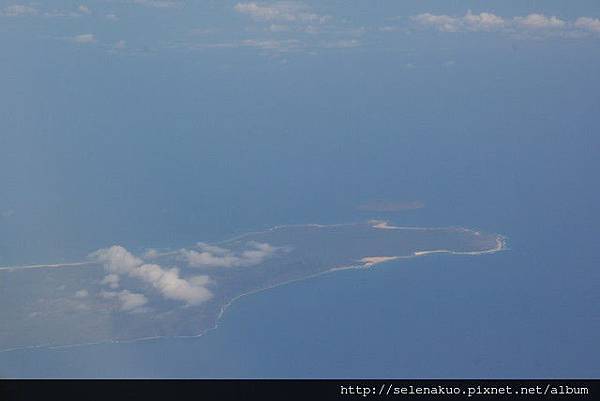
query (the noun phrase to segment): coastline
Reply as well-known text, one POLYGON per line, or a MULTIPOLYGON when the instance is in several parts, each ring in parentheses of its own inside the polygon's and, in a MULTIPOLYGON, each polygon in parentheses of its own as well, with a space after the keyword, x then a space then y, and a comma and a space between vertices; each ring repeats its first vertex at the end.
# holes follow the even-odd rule
MULTIPOLYGON (((494 253, 507 250, 507 237, 496 233, 496 245, 492 248, 479 251, 454 251, 445 249, 416 251, 409 255, 383 256, 376 256, 366 257, 360 260, 355 264, 343 266, 335 266, 323 271, 252 290, 238 295, 232 298, 220 307, 213 326, 202 330, 199 334, 185 335, 151 336, 120 340, 107 340, 94 342, 58 345, 47 344, 24 346, 5 349, 0 349, 0 353, 38 349, 44 349, 55 350, 87 346, 110 344, 126 344, 147 341, 169 339, 186 339, 199 338, 211 331, 216 330, 227 309, 238 300, 246 296, 258 293, 289 284, 310 279, 339 271, 354 269, 365 269, 391 261, 402 259, 410 259, 422 256, 445 253, 456 255, 466 255, 475 256, 494 253)), ((364 223, 349 223, 345 224, 322 225, 316 224, 285 225, 275 226, 266 230, 246 233, 218 243, 224 244, 238 240, 250 235, 269 232, 282 228, 293 227, 314 227, 323 228, 335 226, 342 226, 355 225, 364 223)), ((398 227, 388 225, 386 221, 369 221, 373 228, 383 229, 430 230, 447 230, 452 229, 471 232, 479 234, 476 230, 460 227, 398 227)), ((76 267, 94 264, 94 262, 85 261, 57 264, 0 267, 0 271, 11 272, 20 269, 30 269, 76 267)))

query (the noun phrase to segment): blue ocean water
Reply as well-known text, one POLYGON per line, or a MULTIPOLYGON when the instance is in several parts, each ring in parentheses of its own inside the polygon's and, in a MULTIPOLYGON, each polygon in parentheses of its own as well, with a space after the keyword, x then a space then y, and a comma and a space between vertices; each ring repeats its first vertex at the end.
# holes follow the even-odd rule
MULTIPOLYGON (((18 351, 2 354, 2 375, 14 376, 103 377, 485 377, 597 377, 599 351, 595 343, 600 331, 597 306, 600 277, 594 243, 597 229, 584 223, 588 217, 567 190, 561 196, 550 196, 546 188, 530 198, 527 205, 517 205, 509 199, 494 199, 497 213, 488 213, 488 200, 471 199, 464 218, 467 226, 477 226, 475 222, 509 236, 509 251, 477 257, 434 255, 407 261, 393 262, 365 271, 345 271, 283 286, 243 298, 231 306, 217 329, 200 338, 89 346, 57 350, 18 351), (505 216, 519 209, 528 217, 517 225, 505 216)), ((423 209, 406 218, 406 222, 432 225, 440 221, 427 218, 427 210, 423 209)))
MULTIPOLYGON (((296 60, 283 68, 252 57, 239 76, 228 70, 166 62, 93 88, 94 68, 77 73, 72 91, 59 103, 41 105, 32 100, 34 110, 78 108, 83 113, 24 122, 26 134, 7 139, 13 146, 27 148, 32 157, 26 164, 28 181, 14 179, 5 200, 15 213, 1 228, 6 261, 22 263, 74 258, 116 242, 132 248, 177 246, 224 238, 242 231, 289 223, 338 223, 384 217, 399 225, 472 227, 508 236, 509 251, 477 257, 438 255, 385 264, 367 271, 345 271, 279 287, 241 299, 228 310, 219 327, 200 338, 17 351, 0 354, 0 377, 599 377, 600 371, 599 259, 596 249, 599 230, 597 174, 599 170, 597 129, 598 89, 597 58, 573 46, 535 44, 521 54, 505 43, 478 51, 478 62, 464 61, 474 54, 453 48, 457 63, 452 69, 439 66, 444 58, 418 60, 424 68, 398 74, 404 55, 375 54, 372 58, 348 55, 296 60), (423 201, 424 209, 389 214, 360 212, 355 207, 373 198, 423 201), (165 66, 171 68, 169 86, 159 78, 165 66), (319 72, 319 81, 306 80, 307 71, 319 72), (104 103, 126 81, 119 98, 104 103), (39 128, 61 133, 47 138, 39 128)), ((133 70, 135 62, 107 63, 113 74, 133 70)))

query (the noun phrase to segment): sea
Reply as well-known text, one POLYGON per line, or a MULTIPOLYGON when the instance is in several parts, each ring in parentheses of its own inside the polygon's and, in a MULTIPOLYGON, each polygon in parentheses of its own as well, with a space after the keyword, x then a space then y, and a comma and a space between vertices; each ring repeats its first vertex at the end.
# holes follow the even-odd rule
MULTIPOLYGON (((188 68, 166 61, 129 79, 121 96, 98 113, 81 116, 59 138, 60 144, 31 134, 30 142, 54 156, 49 172, 43 168, 48 156, 27 171, 55 196, 29 203, 9 194, 5 225, 18 234, 3 233, 7 263, 64 262, 116 242, 132 249, 187 246, 197 241, 215 241, 280 224, 341 223, 381 218, 397 225, 470 227, 507 236, 507 250, 479 256, 437 254, 385 263, 371 269, 339 271, 242 297, 227 310, 217 328, 200 337, 92 345, 55 349, 32 349, 0 353, 0 377, 273 378, 357 377, 437 378, 600 377, 600 291, 598 155, 598 97, 586 89, 598 87, 598 76, 575 49, 565 47, 559 61, 553 49, 538 43, 526 52, 497 45, 489 60, 471 64, 461 58, 450 68, 430 59, 419 60, 424 68, 398 72, 405 58, 399 54, 384 63, 386 54, 375 55, 372 61, 359 55, 327 56, 274 65, 256 55, 240 77, 232 73, 232 67, 211 70, 211 80, 225 85, 201 87, 198 76, 210 69, 198 64, 188 68), (424 203, 421 209, 392 212, 365 212, 357 206, 373 200, 424 203), (170 86, 150 78, 169 65, 174 82, 170 86), (148 99, 153 87, 166 87, 158 101, 148 99), (132 117, 118 110, 136 100, 132 117), (307 78, 309 71, 322 74, 317 83, 307 78), (90 133, 80 138, 75 132, 86 129, 90 133)), ((91 70, 73 82, 81 110, 99 102, 85 97, 91 70)), ((136 61, 111 61, 106 68, 113 72, 135 67, 136 61)), ((103 82, 98 97, 116 90, 117 83, 103 82)))

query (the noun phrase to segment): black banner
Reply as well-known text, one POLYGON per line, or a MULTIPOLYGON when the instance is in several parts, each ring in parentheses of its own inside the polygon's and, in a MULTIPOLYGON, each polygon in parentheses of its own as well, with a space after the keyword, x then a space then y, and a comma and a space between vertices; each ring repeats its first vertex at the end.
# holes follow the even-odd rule
POLYGON ((120 400, 221 400, 225 399, 242 400, 250 399, 265 400, 311 400, 315 399, 350 400, 422 400, 426 399, 453 400, 528 400, 532 399, 564 400, 600 400, 600 380, 414 380, 355 380, 330 380, 0 380, 0 401, 71 400, 101 400, 105 401, 120 400))

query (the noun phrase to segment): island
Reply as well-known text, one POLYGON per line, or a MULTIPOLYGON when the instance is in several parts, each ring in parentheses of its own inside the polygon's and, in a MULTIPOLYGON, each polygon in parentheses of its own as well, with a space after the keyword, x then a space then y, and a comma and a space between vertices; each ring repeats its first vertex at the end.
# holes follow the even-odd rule
POLYGON ((199 336, 216 327, 228 306, 243 296, 284 284, 346 269, 364 269, 393 260, 409 259, 436 253, 471 255, 491 254, 506 249, 505 237, 462 227, 398 227, 383 221, 371 221, 361 223, 324 225, 314 224, 279 226, 263 231, 249 233, 218 243, 198 243, 186 248, 174 249, 151 249, 135 254, 122 245, 113 245, 91 252, 85 260, 71 263, 27 266, 0 267, 0 321, 0 352, 37 347, 63 347, 108 342, 121 342, 168 337, 199 336))

